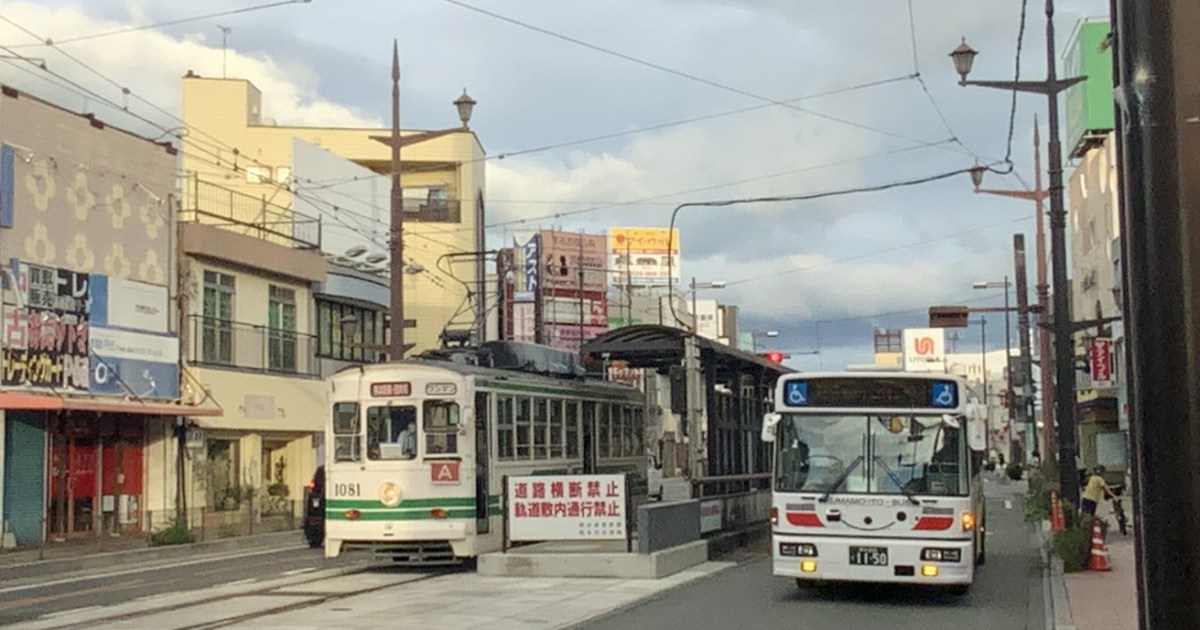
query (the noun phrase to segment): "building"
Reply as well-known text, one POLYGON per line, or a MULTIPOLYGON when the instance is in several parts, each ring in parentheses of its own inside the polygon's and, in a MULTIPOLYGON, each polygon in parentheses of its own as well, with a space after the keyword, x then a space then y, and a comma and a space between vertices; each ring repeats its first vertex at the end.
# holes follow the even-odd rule
POLYGON ((176 273, 175 149, 112 127, 93 115, 71 112, 6 86, 0 96, 0 246, 6 257, 2 264, 3 292, 0 448, 0 511, 3 515, 0 542, 6 547, 88 536, 135 535, 171 524, 178 501, 176 469, 183 417, 213 417, 222 412, 213 405, 200 405, 190 394, 190 382, 181 389, 179 320, 173 300, 179 295, 176 273))
MULTIPOLYGON (((391 163, 390 129, 281 126, 264 114, 267 105, 260 90, 247 80, 204 78, 189 72, 183 82, 183 118, 190 131, 184 142, 185 205, 198 207, 197 220, 257 235, 289 247, 292 240, 319 241, 321 249, 340 263, 379 274, 389 267, 391 163), (238 204, 222 208, 212 205, 226 190, 241 194, 238 204)), ((480 338, 483 329, 484 295, 484 153, 477 137, 467 126, 473 102, 465 94, 459 99, 461 126, 433 131, 402 130, 401 163, 405 228, 404 297, 406 340, 416 352, 441 346, 447 333, 456 340, 480 338)), ((376 328, 374 343, 383 344, 386 327, 376 328)))

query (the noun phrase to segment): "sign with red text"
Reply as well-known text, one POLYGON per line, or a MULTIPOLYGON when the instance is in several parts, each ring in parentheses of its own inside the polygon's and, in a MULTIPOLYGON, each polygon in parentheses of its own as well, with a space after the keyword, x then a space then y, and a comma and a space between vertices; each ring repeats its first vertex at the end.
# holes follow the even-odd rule
POLYGON ((1113 389, 1112 366, 1112 341, 1108 338, 1094 338, 1090 350, 1090 372, 1093 389, 1113 389))
POLYGON ((509 540, 514 541, 589 540, 625 540, 627 536, 626 525, 626 476, 619 475, 593 475, 531 476, 509 477, 506 491, 509 540))

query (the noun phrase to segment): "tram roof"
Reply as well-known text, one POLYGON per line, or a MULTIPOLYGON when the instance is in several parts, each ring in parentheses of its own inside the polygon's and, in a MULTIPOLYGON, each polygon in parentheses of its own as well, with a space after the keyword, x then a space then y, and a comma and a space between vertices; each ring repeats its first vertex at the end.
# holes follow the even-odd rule
POLYGON ((659 325, 648 324, 628 326, 606 332, 584 343, 580 351, 591 358, 625 362, 634 368, 666 368, 672 365, 679 365, 685 354, 685 340, 691 337, 695 338, 701 353, 701 362, 732 370, 752 372, 758 370, 776 376, 796 372, 792 369, 769 361, 752 353, 743 351, 681 329, 659 325))

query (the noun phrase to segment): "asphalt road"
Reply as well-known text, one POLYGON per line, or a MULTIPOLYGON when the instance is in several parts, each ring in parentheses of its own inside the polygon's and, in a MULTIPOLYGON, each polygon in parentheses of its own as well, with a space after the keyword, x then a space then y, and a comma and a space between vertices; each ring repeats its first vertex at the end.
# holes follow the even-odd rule
POLYGON ((354 566, 354 562, 342 558, 326 560, 320 550, 298 545, 294 547, 240 552, 210 557, 182 559, 166 566, 140 567, 123 567, 58 577, 46 577, 14 584, 0 582, 0 625, 12 625, 46 614, 115 603, 172 592, 204 589, 212 586, 244 582, 250 587, 254 582, 321 569, 354 566))
POLYGON ((1031 531, 1023 519, 1022 502, 1006 486, 989 486, 988 517, 988 561, 980 569, 971 593, 963 597, 944 596, 913 588, 865 586, 839 586, 801 591, 792 579, 771 576, 769 559, 763 554, 710 579, 675 590, 624 611, 577 626, 574 630, 641 630, 649 628, 683 628, 701 630, 800 628, 806 630, 874 628, 925 630, 984 628, 991 630, 1044 630, 1042 575, 1039 552, 1031 541, 1031 531))

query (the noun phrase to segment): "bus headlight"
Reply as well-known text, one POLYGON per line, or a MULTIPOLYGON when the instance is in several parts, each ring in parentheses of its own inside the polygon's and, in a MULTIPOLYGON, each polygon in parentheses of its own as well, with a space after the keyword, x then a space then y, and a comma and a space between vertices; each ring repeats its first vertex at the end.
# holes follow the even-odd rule
POLYGON ((397 485, 391 482, 386 482, 379 488, 379 497, 381 502, 388 507, 395 507, 399 505, 401 501, 401 492, 397 485))

